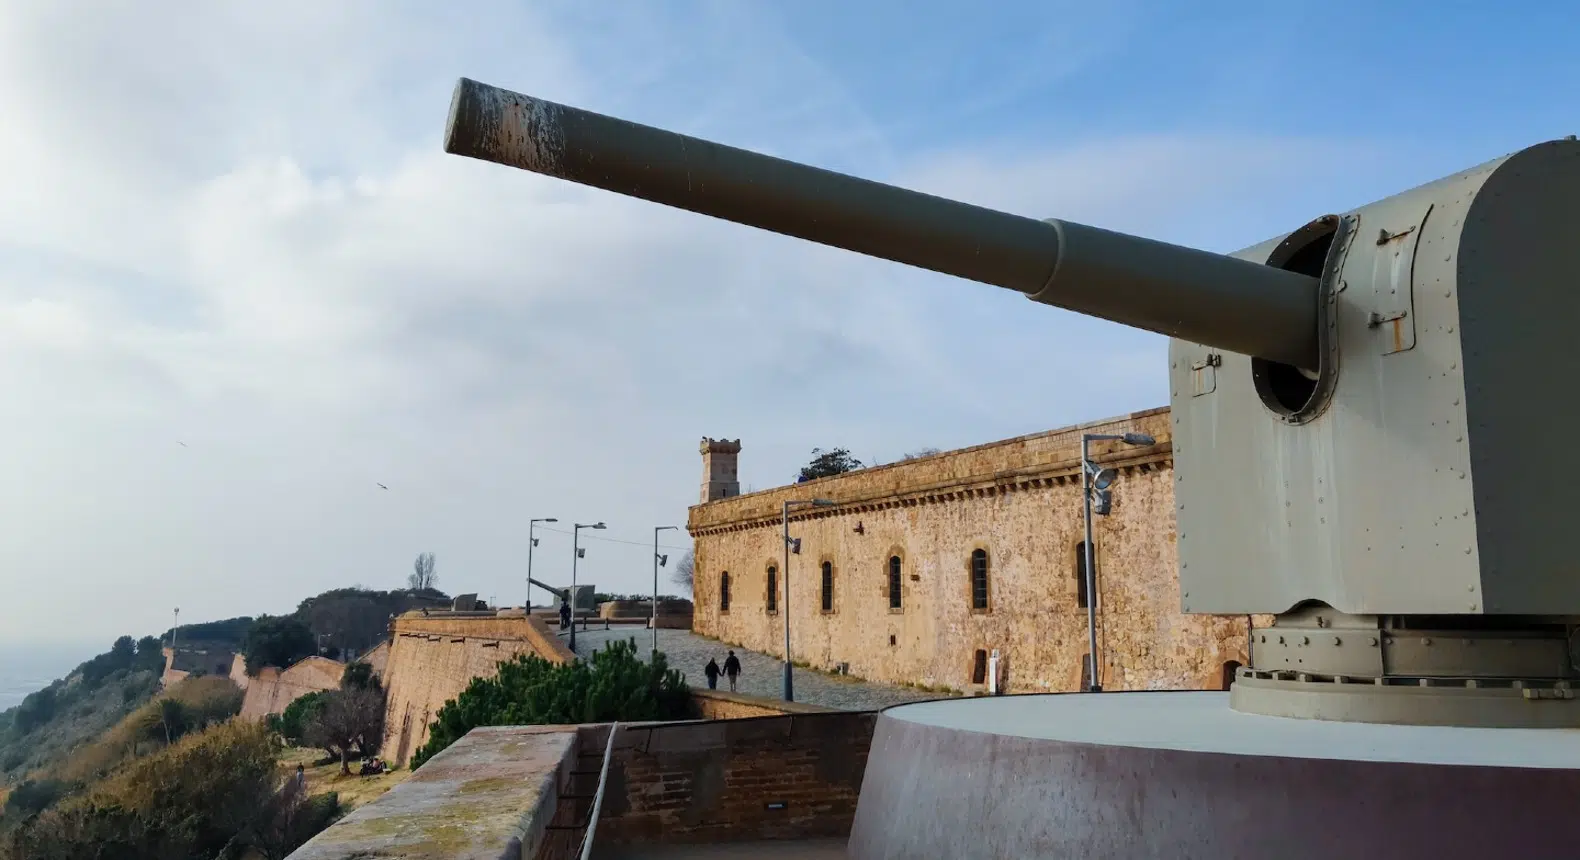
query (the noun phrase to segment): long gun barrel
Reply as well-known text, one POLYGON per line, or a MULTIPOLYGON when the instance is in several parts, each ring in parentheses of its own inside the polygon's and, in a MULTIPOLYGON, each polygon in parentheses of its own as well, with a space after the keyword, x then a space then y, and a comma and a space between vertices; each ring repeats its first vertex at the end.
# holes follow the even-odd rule
POLYGON ((446 131, 445 152, 518 168, 901 263, 1019 291, 1036 301, 1177 338, 1305 368, 1316 367, 1317 280, 1258 263, 1060 220, 1040 221, 850 176, 541 100, 463 78, 455 88, 446 131))

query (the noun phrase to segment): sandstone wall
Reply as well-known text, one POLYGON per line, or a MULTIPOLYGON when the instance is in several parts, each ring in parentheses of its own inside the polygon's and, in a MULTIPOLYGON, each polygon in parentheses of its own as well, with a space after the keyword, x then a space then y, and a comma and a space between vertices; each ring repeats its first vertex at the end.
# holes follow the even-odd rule
POLYGON ((390 641, 386 639, 358 658, 360 662, 364 662, 369 664, 375 676, 384 679, 391 645, 390 641))
POLYGON ((783 501, 821 497, 840 503, 835 509, 804 509, 792 514, 791 535, 802 539, 801 553, 789 558, 792 658, 827 670, 846 663, 851 674, 873 680, 976 690, 986 686, 977 682, 978 651, 999 650, 1001 687, 1011 693, 1078 690, 1087 648, 1087 611, 1078 605, 1078 548, 1084 539, 1079 458, 1081 433, 1144 432, 1158 440, 1149 449, 1094 442, 1093 459, 1119 469, 1111 516, 1094 518, 1101 682, 1109 689, 1222 689, 1224 665, 1247 663, 1247 619, 1182 615, 1176 566, 1169 412, 1161 409, 693 506, 687 527, 695 539, 695 630, 775 656, 783 654, 783 617, 767 609, 766 570, 784 566, 780 522, 783 501), (988 606, 982 611, 971 606, 970 557, 977 548, 988 553, 988 606), (890 609, 888 559, 902 559, 902 607, 890 609), (821 610, 821 563, 831 561, 835 586, 832 612, 821 610), (720 608, 722 573, 730 573, 730 608, 720 608))
POLYGON ((280 714, 294 700, 309 693, 338 689, 346 664, 323 657, 314 656, 305 658, 284 670, 266 666, 258 674, 247 679, 241 715, 248 718, 258 719, 270 714, 280 714))
POLYGON ((562 663, 573 658, 568 649, 537 618, 493 616, 459 616, 410 612, 395 620, 383 678, 388 697, 383 754, 390 761, 403 765, 427 740, 429 727, 438 709, 465 689, 474 677, 492 677, 500 662, 528 652, 562 663))

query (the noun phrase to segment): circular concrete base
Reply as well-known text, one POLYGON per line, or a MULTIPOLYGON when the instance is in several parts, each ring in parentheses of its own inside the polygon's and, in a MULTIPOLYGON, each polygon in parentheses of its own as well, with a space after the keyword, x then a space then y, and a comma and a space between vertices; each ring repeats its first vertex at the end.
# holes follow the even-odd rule
POLYGON ((1147 692, 999 697, 931 702, 890 708, 879 717, 850 843, 851 858, 1171 858, 1292 860, 1379 856, 1392 858, 1490 858, 1534 851, 1566 853, 1564 834, 1580 800, 1580 730, 1419 727, 1290 719, 1232 712, 1226 692, 1147 692))

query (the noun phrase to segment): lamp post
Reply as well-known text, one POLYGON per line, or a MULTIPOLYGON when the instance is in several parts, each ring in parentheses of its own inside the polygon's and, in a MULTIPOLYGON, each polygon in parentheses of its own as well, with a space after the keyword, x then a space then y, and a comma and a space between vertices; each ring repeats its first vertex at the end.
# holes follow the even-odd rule
POLYGON ((677 526, 654 526, 654 533, 653 597, 651 622, 652 630, 652 650, 655 654, 658 650, 658 582, 659 568, 667 563, 667 555, 659 554, 659 533, 664 530, 678 530, 677 526))
MULTIPOLYGON (((1088 628, 1088 692, 1101 692, 1095 623, 1097 598, 1092 523, 1094 493, 1105 492, 1117 477, 1115 469, 1098 469, 1089 458, 1089 443, 1093 441, 1121 441, 1129 445, 1148 447, 1156 443, 1154 437, 1138 433, 1119 434, 1083 434, 1081 451, 1082 485, 1084 501, 1084 582, 1087 600, 1088 628)), ((1103 512, 1107 513, 1106 503, 1103 512)))
POLYGON ((530 616, 531 612, 532 565, 532 550, 537 544, 537 539, 532 533, 537 522, 556 523, 558 518, 534 518, 529 520, 529 545, 528 552, 526 598, 524 606, 527 615, 530 616))
POLYGON ((569 597, 571 606, 570 650, 575 654, 576 641, 577 585, 577 561, 581 554, 579 546, 579 531, 585 528, 601 530, 607 528, 604 522, 598 522, 593 524, 574 524, 573 533, 573 557, 572 580, 569 597))
POLYGON ((784 548, 782 578, 783 582, 784 596, 781 609, 784 619, 783 699, 787 702, 794 702, 790 617, 789 559, 793 549, 799 555, 800 545, 799 539, 791 540, 788 529, 789 513, 792 508, 804 506, 823 507, 833 506, 835 502, 825 499, 812 499, 810 500, 787 500, 783 506, 783 536, 784 548))

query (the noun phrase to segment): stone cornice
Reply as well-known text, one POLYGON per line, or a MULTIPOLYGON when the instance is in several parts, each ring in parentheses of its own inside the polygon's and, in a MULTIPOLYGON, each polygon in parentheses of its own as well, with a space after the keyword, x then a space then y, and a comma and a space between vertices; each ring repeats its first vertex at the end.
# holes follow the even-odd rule
MULTIPOLYGON (((921 505, 935 504, 1066 486, 1078 486, 1080 482, 1080 461, 1077 457, 1020 469, 1007 470, 912 486, 895 491, 848 494, 827 493, 838 506, 831 508, 802 508, 790 514, 792 521, 833 517, 921 505)), ((1093 457, 1094 462, 1117 469, 1122 475, 1167 470, 1173 466, 1172 442, 1164 441, 1146 449, 1127 449, 1123 454, 1093 457)), ((700 522, 699 508, 693 508, 688 529, 693 538, 766 527, 779 527, 783 522, 781 510, 768 513, 753 512, 743 517, 700 522)))

